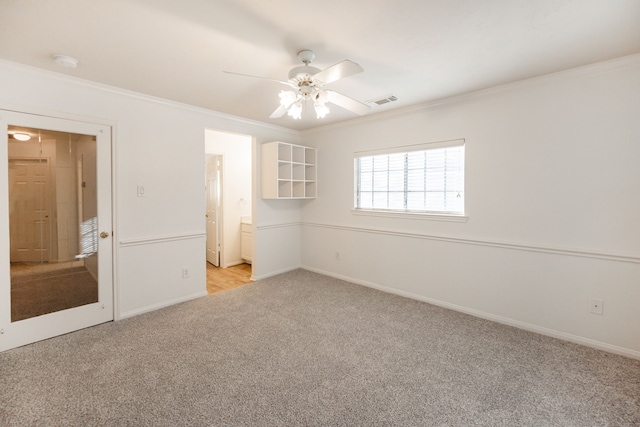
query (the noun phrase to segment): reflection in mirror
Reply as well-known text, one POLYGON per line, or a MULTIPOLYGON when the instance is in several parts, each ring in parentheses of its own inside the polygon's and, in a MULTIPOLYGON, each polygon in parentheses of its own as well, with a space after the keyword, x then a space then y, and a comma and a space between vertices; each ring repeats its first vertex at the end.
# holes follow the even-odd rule
POLYGON ((98 247, 97 219, 96 144, 94 136, 75 134, 23 127, 9 126, 8 152, 9 162, 10 248, 11 282, 11 321, 15 322, 33 317, 94 303, 98 301, 97 265, 98 247))

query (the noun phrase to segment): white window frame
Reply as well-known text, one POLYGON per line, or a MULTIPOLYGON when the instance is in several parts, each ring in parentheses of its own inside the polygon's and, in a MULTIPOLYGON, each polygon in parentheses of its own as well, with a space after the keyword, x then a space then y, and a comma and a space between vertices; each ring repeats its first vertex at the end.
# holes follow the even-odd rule
MULTIPOLYGON (((354 206, 352 213, 358 215, 366 215, 407 218, 420 219, 427 219, 463 222, 467 220, 466 211, 466 204, 464 198, 464 189, 465 155, 463 152, 462 165, 463 171, 462 212, 441 211, 437 210, 432 211, 420 210, 391 209, 369 208, 362 208, 358 207, 359 188, 359 180, 358 159, 365 157, 432 150, 453 147, 465 147, 465 139, 455 139, 457 140, 442 141, 413 145, 387 148, 383 149, 363 151, 354 153, 354 206)), ((406 183, 405 184, 405 196, 407 192, 406 183)))

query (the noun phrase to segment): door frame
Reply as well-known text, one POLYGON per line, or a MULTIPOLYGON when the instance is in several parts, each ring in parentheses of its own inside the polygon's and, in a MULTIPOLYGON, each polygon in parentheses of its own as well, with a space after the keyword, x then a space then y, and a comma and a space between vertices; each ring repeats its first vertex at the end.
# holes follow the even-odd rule
MULTIPOLYGON (((217 249, 218 263, 217 267, 226 268, 226 264, 224 262, 224 245, 223 243, 224 239, 223 208, 224 210, 223 201, 223 182, 224 176, 223 172, 224 158, 222 154, 212 154, 210 158, 207 159, 205 176, 206 182, 206 211, 208 215, 209 193, 209 162, 215 159, 218 163, 216 169, 218 176, 218 187, 219 191, 217 195, 218 201, 218 207, 216 210, 216 223, 217 231, 216 235, 217 243, 217 249)), ((206 246, 208 247, 210 238, 208 225, 206 228, 206 246)))
POLYGON ((0 266, 0 345, 0 351, 6 350, 118 319, 118 296, 116 278, 117 253, 116 234, 116 204, 115 123, 98 122, 84 118, 58 116, 48 113, 42 114, 26 111, 11 110, 0 108, 0 176, 0 200, 8 200, 8 126, 13 125, 78 133, 96 136, 96 157, 102 160, 103 167, 98 167, 97 174, 101 187, 107 187, 109 194, 99 200, 108 201, 108 206, 101 208, 99 201, 98 210, 101 220, 100 231, 108 231, 110 235, 108 239, 100 239, 103 247, 98 250, 102 254, 100 278, 109 285, 99 288, 99 302, 15 322, 11 322, 10 294, 11 290, 10 268, 8 263, 10 251, 8 209, 0 209, 0 235, 7 235, 6 240, 0 242, 0 258, 8 261, 0 266), (83 319, 84 323, 78 327, 77 318, 83 319), (108 167, 103 163, 107 158, 109 163, 108 167), (28 329, 29 335, 23 332, 28 329))

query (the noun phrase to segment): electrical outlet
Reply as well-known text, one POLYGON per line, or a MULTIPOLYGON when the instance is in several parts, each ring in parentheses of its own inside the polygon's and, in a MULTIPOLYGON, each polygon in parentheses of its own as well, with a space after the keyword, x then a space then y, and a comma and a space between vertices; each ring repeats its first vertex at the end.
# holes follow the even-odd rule
POLYGON ((190 276, 190 272, 188 267, 183 267, 182 270, 182 278, 189 278, 190 276))
POLYGON ((603 315, 603 300, 599 299, 594 299, 593 297, 590 301, 590 312, 594 314, 603 315))
POLYGON ((144 186, 140 185, 138 185, 137 188, 137 196, 140 197, 145 197, 145 190, 144 186))

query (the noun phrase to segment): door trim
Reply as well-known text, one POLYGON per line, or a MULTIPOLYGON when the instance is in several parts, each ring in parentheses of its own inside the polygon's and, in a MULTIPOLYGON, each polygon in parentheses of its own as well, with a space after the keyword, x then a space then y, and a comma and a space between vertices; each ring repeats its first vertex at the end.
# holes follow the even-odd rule
POLYGON ((223 210, 224 208, 223 203, 224 199, 223 195, 224 191, 224 155, 220 154, 213 154, 207 159, 205 175, 206 183, 206 214, 207 218, 206 231, 207 263, 208 261, 208 248, 211 238, 208 225, 209 199, 209 194, 210 190, 209 186, 210 180, 209 166, 212 161, 216 161, 214 167, 217 178, 218 194, 216 195, 218 206, 215 210, 216 215, 215 224, 217 231, 215 237, 217 264, 213 264, 215 267, 226 268, 226 263, 224 263, 224 237, 223 210))

